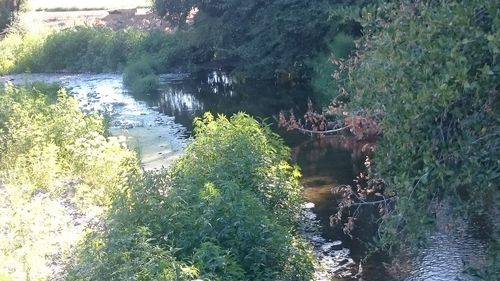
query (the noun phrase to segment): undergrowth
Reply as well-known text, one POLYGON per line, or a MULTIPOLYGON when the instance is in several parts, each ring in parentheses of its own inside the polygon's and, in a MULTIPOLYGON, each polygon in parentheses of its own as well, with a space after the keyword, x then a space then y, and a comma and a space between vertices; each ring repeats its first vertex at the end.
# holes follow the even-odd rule
POLYGON ((124 140, 105 136, 103 120, 100 116, 82 114, 76 101, 56 85, 36 84, 20 87, 7 84, 0 87, 0 179, 0 261, 0 280, 47 280, 71 253, 71 247, 77 240, 83 226, 75 223, 75 213, 84 216, 108 207, 117 195, 122 193, 130 179, 138 175, 138 164, 134 153, 124 148, 124 140))
POLYGON ((82 26, 53 32, 31 33, 20 26, 11 29, 7 35, 0 42, 0 74, 31 72, 74 72, 78 73, 87 72, 95 73, 108 72, 122 72, 127 65, 146 59, 148 61, 152 60, 156 63, 155 71, 164 72, 178 68, 187 68, 191 65, 191 61, 196 60, 196 55, 189 52, 197 42, 189 33, 183 31, 168 33, 158 30, 151 30, 147 31, 134 29, 115 31, 105 27, 92 27, 82 26))
POLYGON ((313 268, 313 258, 309 249, 293 230, 301 203, 301 190, 297 179, 299 172, 287 163, 288 151, 277 137, 253 119, 243 114, 236 115, 229 119, 222 116, 216 119, 207 113, 204 118, 196 121, 196 138, 170 171, 147 176, 143 182, 136 185, 131 196, 121 197, 116 200, 104 232, 91 234, 83 244, 77 264, 70 272, 67 280, 222 280, 311 280, 313 268))
POLYGON ((5 280, 47 280, 53 278, 72 280, 225 280, 311 280, 315 261, 308 245, 296 234, 295 227, 302 202, 298 170, 287 163, 289 152, 280 139, 267 128, 245 114, 238 114, 229 119, 222 116, 216 119, 210 114, 196 120, 196 139, 170 170, 154 174, 140 174, 136 155, 125 148, 123 139, 106 136, 102 117, 82 114, 75 99, 55 85, 37 84, 20 87, 7 84, 0 88, 0 190, 0 218, 3 224, 0 230, 0 279, 5 280), (91 216, 102 217, 101 224, 92 229, 80 219, 91 216), (80 240, 78 249, 72 248, 80 240))

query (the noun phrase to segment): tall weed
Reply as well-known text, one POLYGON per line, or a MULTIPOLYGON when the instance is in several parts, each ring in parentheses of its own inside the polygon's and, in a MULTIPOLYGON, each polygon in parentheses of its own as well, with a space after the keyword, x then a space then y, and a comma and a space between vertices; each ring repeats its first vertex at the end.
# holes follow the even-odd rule
POLYGON ((76 228, 82 228, 74 222, 76 213, 86 214, 95 208, 106 208, 115 197, 126 190, 130 179, 138 175, 138 166, 134 153, 124 148, 123 141, 105 137, 102 117, 82 114, 75 99, 53 85, 37 84, 18 88, 9 83, 0 87, 0 169, 0 251, 0 277, 9 280, 45 280, 54 274, 66 258, 78 238, 76 228))

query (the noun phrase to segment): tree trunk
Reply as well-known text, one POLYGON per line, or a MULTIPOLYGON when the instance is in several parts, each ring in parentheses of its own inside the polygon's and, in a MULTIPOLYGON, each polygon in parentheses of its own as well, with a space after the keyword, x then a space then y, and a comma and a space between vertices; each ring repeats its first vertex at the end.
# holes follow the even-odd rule
POLYGON ((21 0, 6 0, 4 3, 5 10, 12 14, 15 13, 19 12, 21 4, 21 0))

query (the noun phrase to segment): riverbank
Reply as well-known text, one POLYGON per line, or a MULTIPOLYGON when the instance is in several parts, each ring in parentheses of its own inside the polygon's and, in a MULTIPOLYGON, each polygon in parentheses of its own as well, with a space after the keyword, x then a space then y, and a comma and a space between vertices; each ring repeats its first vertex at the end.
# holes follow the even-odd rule
POLYGON ((129 184, 128 180, 138 175, 138 164, 134 153, 124 148, 124 140, 116 137, 105 137, 104 123, 100 116, 84 114, 80 109, 77 102, 64 91, 58 91, 58 86, 39 83, 16 88, 11 84, 1 84, 0 89, 0 98, 2 106, 0 113, 0 218, 3 223, 0 229, 0 276, 7 280, 35 280, 60 276, 70 259, 75 258, 75 248, 83 235, 91 229, 98 228, 100 219, 114 199, 129 184))
POLYGON ((84 112, 104 114, 110 118, 109 131, 113 135, 126 137, 130 148, 136 150, 141 159, 141 167, 148 171, 160 170, 170 165, 174 160, 178 158, 182 151, 189 142, 186 128, 179 124, 175 123, 172 117, 161 114, 140 101, 136 101, 133 97, 124 94, 125 90, 122 81, 122 75, 114 74, 101 74, 97 75, 79 74, 33 74, 31 75, 15 75, 0 77, 0 83, 2 84, 8 81, 18 85, 43 81, 45 83, 54 83, 68 89, 73 97, 79 102, 80 106, 84 112))
MULTIPOLYGON (((228 115, 242 110, 242 105, 254 115, 263 118, 271 116, 282 108, 288 108, 294 104, 302 104, 306 102, 306 96, 299 100, 288 100, 283 97, 296 96, 289 91, 303 92, 303 89, 289 88, 275 88, 263 82, 260 86, 253 81, 251 89, 232 80, 228 85, 231 78, 220 73, 212 74, 208 73, 208 77, 195 78, 187 75, 162 75, 163 87, 156 96, 130 95, 122 83, 121 75, 111 74, 90 75, 86 74, 37 74, 10 76, 2 78, 17 83, 40 80, 56 82, 69 88, 74 94, 85 112, 107 112, 112 131, 128 134, 145 133, 146 140, 139 141, 139 155, 143 158, 155 159, 153 163, 143 163, 143 169, 151 169, 168 166, 173 156, 182 151, 194 117, 206 111, 224 112, 228 115), (266 102, 257 98, 252 92, 259 92, 266 102), (219 81, 215 84, 206 83, 207 81, 219 81)), ((359 262, 353 266, 349 258, 362 259, 364 248, 354 247, 350 238, 344 234, 341 229, 330 227, 330 215, 336 212, 336 198, 331 192, 332 187, 344 184, 355 184, 351 182, 362 169, 366 147, 364 143, 348 137, 327 137, 315 139, 304 138, 296 139, 297 135, 292 133, 287 140, 292 146, 292 161, 302 167, 305 199, 316 203, 309 216, 315 215, 320 227, 314 225, 314 219, 305 223, 304 227, 315 230, 308 235, 313 237, 312 241, 321 257, 334 257, 326 268, 336 269, 341 264, 348 267, 335 271, 334 275, 352 276, 359 272, 359 262), (338 252, 337 248, 323 250, 322 245, 338 241, 343 240, 342 248, 348 248, 338 252)), ((441 271, 429 264, 425 265, 417 258, 413 260, 416 273, 437 276, 444 274, 455 274, 462 269, 455 263, 446 267, 440 267, 441 271)), ((375 275, 385 279, 391 278, 383 271, 382 261, 375 257, 371 262, 362 264, 364 278, 368 280, 375 275)), ((461 238, 461 243, 481 246, 483 242, 465 238, 461 238)), ((456 245, 446 251, 440 250, 440 255, 455 255, 462 252, 453 250, 456 245)), ((443 245, 450 236, 444 235, 435 240, 435 246, 443 245)), ((429 254, 424 260, 434 260, 433 248, 429 248, 429 254)), ((399 272, 395 274, 408 274, 408 272, 399 272)))

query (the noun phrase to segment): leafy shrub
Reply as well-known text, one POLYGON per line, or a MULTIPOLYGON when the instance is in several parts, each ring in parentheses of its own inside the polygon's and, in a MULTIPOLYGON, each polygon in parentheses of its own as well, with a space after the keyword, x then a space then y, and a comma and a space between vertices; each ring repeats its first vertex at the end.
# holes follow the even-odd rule
POLYGON ((41 45, 46 35, 44 34, 38 34, 26 33, 21 30, 10 30, 4 38, 0 40, 0 74, 7 74, 17 70, 29 71, 31 67, 26 61, 28 57, 31 57, 34 62, 35 59, 36 51, 41 45))
POLYGON ((154 93, 158 91, 159 85, 159 80, 157 76, 156 77, 158 67, 156 62, 152 58, 148 57, 144 57, 138 61, 132 63, 128 65, 125 69, 123 78, 124 84, 128 86, 130 90, 134 93, 141 94, 145 94, 154 93))
MULTIPOLYGON (((103 121, 100 117, 92 115, 88 116, 81 112, 75 99, 68 96, 64 90, 47 94, 39 90, 40 85, 35 85, 31 88, 16 88, 7 84, 0 97, 3 107, 0 113, 0 126, 2 130, 0 168, 7 173, 2 176, 4 183, 18 185, 28 184, 35 191, 41 188, 50 189, 58 175, 69 173, 79 176, 85 181, 91 182, 90 186, 106 188, 113 188, 117 185, 121 185, 125 183, 117 178, 121 171, 126 174, 128 168, 135 159, 132 153, 124 153, 123 146, 118 140, 111 138, 107 140, 103 136, 103 121), (68 120, 72 120, 74 124, 68 125, 68 120), (121 166, 126 170, 116 169, 121 166)), ((41 88, 41 90, 54 90, 54 86, 41 88)), ((99 192, 103 197, 105 193, 112 193, 110 189, 105 192, 99 192)))
POLYGON ((58 72, 62 71, 79 72, 109 72, 122 70, 143 36, 144 32, 133 30, 114 31, 108 28, 78 27, 69 29, 47 34, 35 34, 12 31, 0 43, 2 50, 0 58, 0 73, 21 72, 27 71, 36 72, 58 72))
POLYGON ((500 118, 499 106, 498 61, 499 52, 498 19, 498 1, 465 1, 419 3, 413 4, 409 2, 396 7, 388 4, 366 17, 370 20, 365 24, 379 33, 369 34, 369 47, 361 64, 351 73, 350 90, 353 94, 353 109, 363 108, 367 112, 383 112, 383 137, 377 148, 375 161, 377 172, 390 184, 390 191, 398 195, 397 210, 383 224, 383 241, 390 245, 399 239, 415 242, 425 234, 425 230, 434 224, 433 210, 437 202, 446 199, 454 203, 452 207, 454 215, 491 214, 491 210, 498 207, 499 151, 498 143, 500 118))
POLYGON ((70 273, 69 280, 118 280, 131 279, 158 280, 167 275, 178 280, 189 280, 195 278, 206 280, 310 280, 313 269, 313 258, 305 243, 298 238, 292 229, 300 207, 301 191, 297 180, 298 172, 287 164, 288 151, 276 135, 245 114, 238 114, 229 119, 222 117, 215 119, 207 113, 204 118, 196 121, 196 138, 171 170, 162 174, 146 176, 144 183, 136 183, 134 190, 116 201, 104 232, 92 234, 84 244, 77 264, 70 273), (139 252, 142 248, 155 249, 151 252, 139 252))
POLYGON ((102 118, 94 115, 86 115, 81 112, 76 101, 57 86, 37 83, 29 86, 17 88, 10 84, 0 87, 0 178, 0 250, 0 276, 6 276, 7 280, 44 280, 53 274, 54 263, 63 263, 76 239, 72 230, 75 226, 73 221, 75 213, 86 214, 88 209, 109 206, 112 199, 125 191, 130 179, 138 176, 138 166, 134 153, 124 148, 124 141, 116 138, 106 138, 102 118))
POLYGON ((121 70, 127 62, 128 54, 137 43, 140 37, 139 33, 132 30, 120 31, 116 32, 106 28, 78 27, 72 30, 69 30, 53 33, 46 38, 36 57, 32 71, 60 71, 62 70, 76 72, 88 71, 93 72, 105 72, 121 70))
POLYGON ((175 67, 188 67, 193 59, 196 59, 196 54, 192 53, 193 45, 197 43, 192 36, 180 31, 171 35, 159 30, 152 30, 146 31, 131 29, 116 31, 102 27, 76 27, 72 29, 67 29, 50 33, 33 34, 22 30, 12 30, 0 42, 0 74, 17 72, 107 72, 123 71, 126 66, 146 62, 154 67, 155 73, 164 72, 175 67))
POLYGON ((210 114, 206 114, 205 119, 195 119, 197 141, 188 148, 188 153, 173 170, 174 175, 184 172, 183 167, 189 167, 200 161, 205 163, 206 167, 196 173, 209 179, 213 177, 235 181, 239 186, 249 188, 277 215, 289 220, 295 218, 300 208, 301 196, 298 179, 299 172, 287 163, 289 151, 283 144, 280 138, 266 127, 262 128, 257 121, 242 114, 233 116, 231 122, 222 116, 215 121, 210 114), (218 127, 227 129, 221 131, 218 127), (212 150, 206 149, 213 146, 212 150), (238 158, 238 162, 233 161, 238 158))

